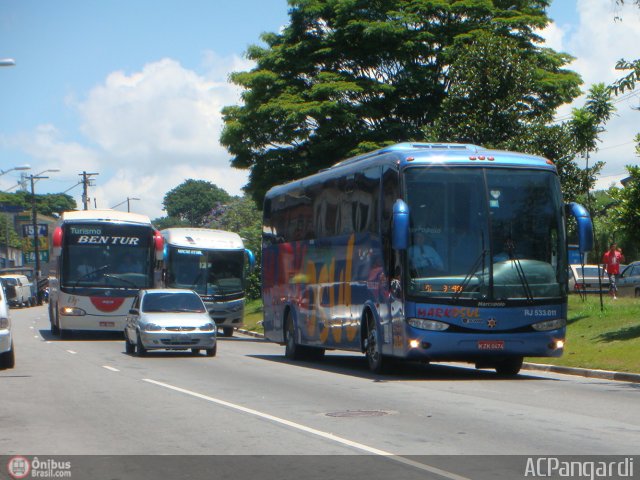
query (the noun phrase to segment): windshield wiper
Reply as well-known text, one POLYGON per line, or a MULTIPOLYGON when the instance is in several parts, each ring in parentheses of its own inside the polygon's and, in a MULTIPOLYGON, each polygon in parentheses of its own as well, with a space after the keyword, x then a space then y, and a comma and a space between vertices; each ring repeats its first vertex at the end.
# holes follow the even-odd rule
MULTIPOLYGON (((454 294, 453 298, 454 302, 458 300, 473 276, 477 271, 481 263, 484 265, 485 258, 487 253, 488 253, 487 249, 483 249, 477 258, 474 262, 470 270, 466 274, 460 286, 460 290, 454 294)), ((484 272, 484 266, 483 268, 483 274, 484 272)))
POLYGON ((524 290, 526 298, 530 303, 533 302, 533 294, 529 284, 527 280, 525 272, 520 261, 515 254, 515 245, 513 241, 506 242, 506 249, 510 259, 514 264, 519 278, 524 290))
MULTIPOLYGON (((138 285, 131 281, 125 278, 120 277, 120 276, 108 274, 103 274, 103 277, 113 279, 115 279, 127 284, 132 285, 135 289, 139 289, 140 288, 138 285)), ((127 288, 125 287, 119 287, 122 288, 127 288)), ((113 288, 119 288, 117 287, 113 286, 115 287, 113 288)))
POLYGON ((77 279, 73 286, 74 291, 78 285, 80 281, 84 279, 92 276, 98 273, 102 273, 103 272, 109 268, 109 265, 104 265, 100 267, 99 267, 92 271, 84 274, 77 279))

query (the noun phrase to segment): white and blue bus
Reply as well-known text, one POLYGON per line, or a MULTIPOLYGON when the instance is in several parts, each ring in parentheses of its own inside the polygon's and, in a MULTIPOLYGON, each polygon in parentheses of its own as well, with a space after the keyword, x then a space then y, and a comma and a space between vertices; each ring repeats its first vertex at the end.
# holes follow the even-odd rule
POLYGON ((202 298, 212 319, 223 332, 224 336, 231 337, 235 328, 242 327, 244 318, 245 282, 247 268, 254 268, 254 254, 245 248, 241 237, 233 232, 200 228, 170 228, 161 231, 164 240, 163 279, 164 286, 170 288, 188 288, 196 291, 202 298))
POLYGON ((49 315, 52 334, 65 336, 75 330, 124 332, 127 314, 139 289, 159 286, 155 280, 156 265, 162 258, 162 238, 146 215, 110 210, 64 211, 53 235, 54 272, 50 279, 49 315))
POLYGON ((580 251, 591 250, 593 239, 591 218, 581 205, 563 203, 558 174, 551 160, 525 154, 490 150, 475 145, 403 143, 345 160, 316 174, 269 190, 264 201, 262 272, 265 336, 284 345, 288 358, 321 357, 327 348, 365 352, 371 371, 380 372, 391 358, 430 361, 466 361, 480 368, 495 368, 499 374, 518 374, 524 357, 553 357, 562 355, 566 330, 568 288, 566 215, 575 216, 580 251), (427 260, 419 260, 421 250, 427 252, 427 260))

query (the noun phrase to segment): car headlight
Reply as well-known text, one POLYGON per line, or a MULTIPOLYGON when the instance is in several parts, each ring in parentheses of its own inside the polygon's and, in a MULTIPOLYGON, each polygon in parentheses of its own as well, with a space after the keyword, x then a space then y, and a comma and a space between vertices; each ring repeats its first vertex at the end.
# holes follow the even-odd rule
POLYGON ((214 324, 213 323, 209 323, 205 325, 204 325, 198 328, 202 331, 212 331, 216 328, 214 324))
POLYGON ((566 319, 553 319, 551 320, 547 320, 533 324, 532 323, 532 328, 537 331, 549 331, 558 329, 562 328, 566 326, 566 319))
POLYGON ((144 330, 147 331, 158 331, 162 330, 162 327, 159 325, 153 323, 149 323, 144 326, 144 330))
POLYGON ((433 320, 424 319, 416 318, 409 318, 408 322, 412 327, 424 330, 435 331, 443 331, 449 328, 449 324, 433 320))
POLYGON ((68 316, 84 316, 86 315, 86 311, 80 308, 76 307, 65 306, 60 308, 60 314, 68 316))
POLYGON ((9 319, 7 318, 1 317, 0 320, 0 329, 8 329, 10 325, 9 319))

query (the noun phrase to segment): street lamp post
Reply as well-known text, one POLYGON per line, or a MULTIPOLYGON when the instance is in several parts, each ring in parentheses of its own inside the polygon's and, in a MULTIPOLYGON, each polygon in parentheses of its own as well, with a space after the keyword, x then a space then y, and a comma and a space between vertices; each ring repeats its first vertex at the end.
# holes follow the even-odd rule
POLYGON ((130 212, 130 201, 133 200, 140 200, 139 198, 135 197, 126 197, 128 198, 124 201, 111 207, 113 209, 114 209, 119 206, 125 204, 123 203, 127 203, 127 212, 130 212))
POLYGON ((28 165, 21 165, 9 169, 7 170, 1 170, 0 168, 0 175, 3 175, 12 171, 23 170, 29 170, 31 167, 28 165))

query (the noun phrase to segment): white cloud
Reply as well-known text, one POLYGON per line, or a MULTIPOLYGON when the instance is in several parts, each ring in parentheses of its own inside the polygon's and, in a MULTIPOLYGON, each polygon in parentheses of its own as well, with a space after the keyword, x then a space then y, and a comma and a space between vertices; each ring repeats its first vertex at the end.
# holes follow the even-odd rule
MULTIPOLYGON (((53 164, 66 173, 73 172, 73 182, 78 180, 77 173, 83 170, 100 173, 94 178, 95 186, 88 189, 92 207, 109 208, 133 196, 141 200, 131 202, 131 209, 146 214, 153 218, 164 215, 162 201, 165 193, 189 178, 208 180, 233 195, 242 195, 242 186, 247 183, 248 172, 231 168, 229 155, 218 141, 223 126, 221 108, 239 102, 239 90, 226 81, 230 72, 250 68, 250 63, 237 57, 223 58, 212 52, 205 52, 203 63, 204 76, 184 68, 175 60, 165 59, 145 65, 140 71, 127 74, 120 71, 111 73, 102 84, 95 87, 79 102, 76 95, 68 96, 67 101, 80 116, 82 138, 77 141, 65 141, 55 127, 48 125, 40 126, 35 132, 12 141, 20 148, 29 153, 36 163, 53 164)), ((68 192, 76 195, 76 200, 81 208, 81 188, 68 192)), ((118 208, 126 209, 126 203, 118 208)))
MULTIPOLYGON (((580 73, 584 81, 583 89, 585 93, 593 83, 603 82, 608 85, 625 73, 615 70, 615 63, 622 58, 629 60, 640 57, 638 50, 640 43, 640 9, 629 2, 623 7, 615 7, 613 2, 598 0, 577 0, 577 9, 576 24, 568 25, 551 24, 542 34, 551 48, 571 54, 577 59, 567 67, 580 73), (622 20, 616 21, 615 16, 620 16, 622 20)), ((606 162, 596 188, 606 188, 626 175, 625 165, 638 163, 638 158, 635 154, 633 138, 640 129, 640 113, 631 107, 638 107, 640 95, 622 101, 616 98, 616 114, 605 127, 607 131, 601 136, 602 141, 599 145, 599 151, 593 154, 591 161, 602 161, 606 162)), ((559 117, 564 117, 570 113, 570 107, 563 107, 558 113, 559 117)), ((579 107, 583 105, 584 97, 580 97, 571 107, 579 107)))

